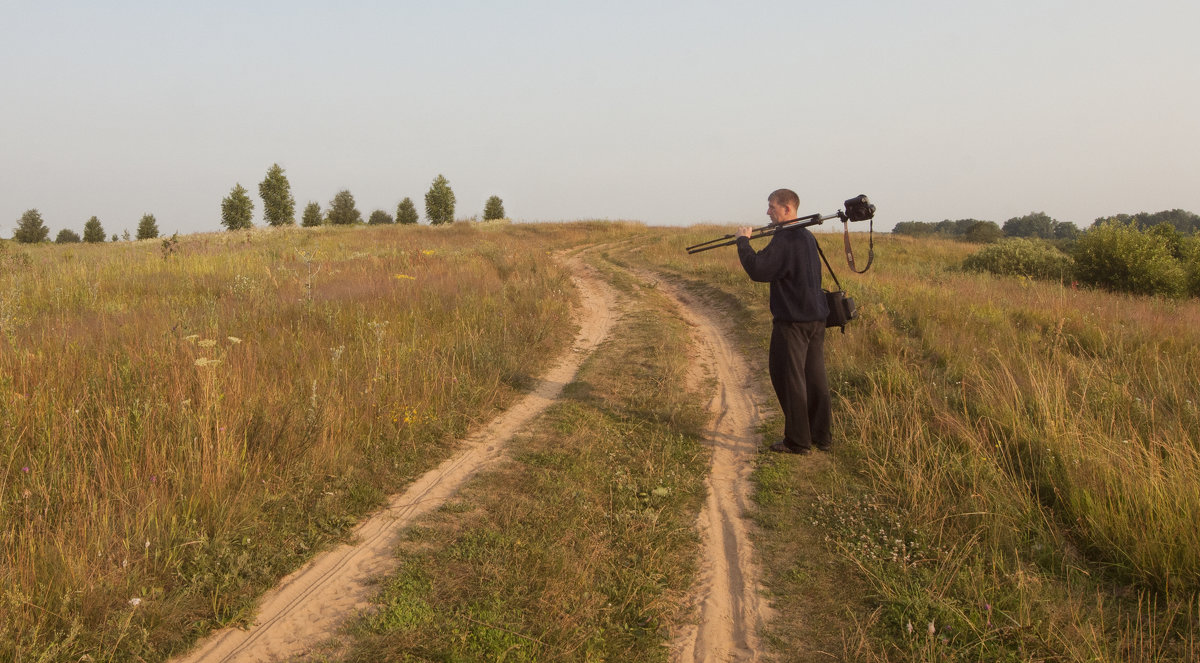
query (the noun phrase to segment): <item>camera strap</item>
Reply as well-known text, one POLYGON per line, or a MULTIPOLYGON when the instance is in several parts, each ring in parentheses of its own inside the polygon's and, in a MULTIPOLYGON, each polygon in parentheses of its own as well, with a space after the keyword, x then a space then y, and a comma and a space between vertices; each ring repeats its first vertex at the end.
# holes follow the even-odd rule
MULTIPOLYGON (((844 220, 844 241, 845 251, 849 267, 854 273, 862 274, 867 272, 872 265, 874 256, 873 249, 873 216, 870 220, 869 233, 869 252, 867 265, 861 271, 856 269, 855 262, 849 235, 849 220, 844 220)), ((828 261, 825 265, 828 266, 828 261)), ((823 253, 822 258, 824 259, 823 253)))

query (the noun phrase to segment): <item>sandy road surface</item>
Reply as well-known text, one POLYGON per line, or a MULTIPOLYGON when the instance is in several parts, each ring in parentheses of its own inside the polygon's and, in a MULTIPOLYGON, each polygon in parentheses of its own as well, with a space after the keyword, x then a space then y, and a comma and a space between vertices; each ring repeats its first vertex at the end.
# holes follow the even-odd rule
MULTIPOLYGON (((759 660, 761 627, 771 614, 769 605, 759 592, 759 573, 744 515, 752 497, 750 476, 760 443, 756 429, 762 417, 756 399, 755 380, 745 362, 727 340, 732 335, 720 313, 679 288, 661 280, 656 283, 659 290, 675 301, 693 330, 699 350, 700 363, 694 369, 717 381, 716 391, 707 407, 713 418, 706 432, 706 442, 712 449, 711 469, 707 479, 708 495, 697 524, 704 542, 699 578, 691 597, 698 621, 680 628, 672 642, 672 660, 681 663, 759 660)), ((643 279, 654 281, 656 276, 642 274, 643 279)))
POLYGON ((176 660, 182 663, 219 663, 272 661, 302 656, 334 634, 338 626, 358 610, 367 606, 377 580, 397 566, 393 551, 401 531, 419 517, 440 507, 473 475, 500 456, 504 443, 557 399, 564 385, 572 380, 585 357, 609 334, 616 299, 613 290, 577 258, 570 260, 583 303, 575 317, 580 328, 571 348, 540 380, 530 394, 465 441, 460 452, 420 478, 403 493, 392 498, 387 506, 355 528, 353 543, 340 546, 321 555, 285 579, 261 600, 255 623, 247 631, 228 627, 211 635, 187 655, 176 660))

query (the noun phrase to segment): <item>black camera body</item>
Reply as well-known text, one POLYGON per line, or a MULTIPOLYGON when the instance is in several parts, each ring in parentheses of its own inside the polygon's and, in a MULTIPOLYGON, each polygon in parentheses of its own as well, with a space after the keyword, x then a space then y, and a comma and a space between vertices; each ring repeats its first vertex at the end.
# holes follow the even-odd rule
POLYGON ((876 209, 875 205, 871 204, 867 196, 863 194, 844 202, 845 209, 844 214, 844 219, 850 221, 860 221, 873 219, 876 209))

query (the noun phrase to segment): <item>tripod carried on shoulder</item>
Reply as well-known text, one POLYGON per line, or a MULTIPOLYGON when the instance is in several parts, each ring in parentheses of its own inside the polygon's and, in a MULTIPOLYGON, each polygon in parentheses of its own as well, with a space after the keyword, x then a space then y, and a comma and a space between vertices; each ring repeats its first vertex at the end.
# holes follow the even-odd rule
MULTIPOLYGON (((826 220, 837 218, 844 222, 844 244, 848 265, 853 273, 866 273, 873 263, 873 219, 876 208, 864 194, 844 201, 844 209, 831 214, 824 215, 817 213, 778 223, 774 223, 752 230, 750 239, 769 237, 782 230, 823 224, 826 220), (849 236, 849 222, 869 220, 869 247, 868 262, 862 270, 857 271, 849 236)), ((827 327, 839 326, 844 334, 846 322, 858 316, 854 300, 846 295, 818 243, 817 248, 823 262, 833 278, 838 290, 825 292, 830 312, 826 322, 827 327)), ((737 243, 737 235, 725 235, 718 238, 686 247, 687 254, 693 254, 737 243)))

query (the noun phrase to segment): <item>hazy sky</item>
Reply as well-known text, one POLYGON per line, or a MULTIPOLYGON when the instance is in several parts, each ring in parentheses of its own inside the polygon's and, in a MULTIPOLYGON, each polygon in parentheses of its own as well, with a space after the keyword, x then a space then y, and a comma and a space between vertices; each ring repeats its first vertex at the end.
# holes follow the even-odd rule
POLYGON ((878 206, 881 228, 899 221, 971 217, 999 221, 1037 210, 1086 227, 1096 216, 1178 208, 1200 213, 1200 7, 1196 0, 1088 1, 556 2, 32 2, 0 0, 0 236, 9 237, 23 211, 38 207, 54 235, 97 214, 109 234, 135 228, 142 213, 153 212, 163 233, 219 230, 220 202, 238 182, 253 193, 256 225, 264 222, 256 187, 275 161, 286 169, 299 208, 349 188, 364 216, 411 196, 424 217, 424 195, 435 176, 444 173, 457 195, 457 216, 481 215, 486 197, 497 194, 516 220, 636 219, 659 225, 710 221, 765 223, 766 194, 785 185, 801 194, 801 212, 833 212, 847 197, 866 192, 878 206))

